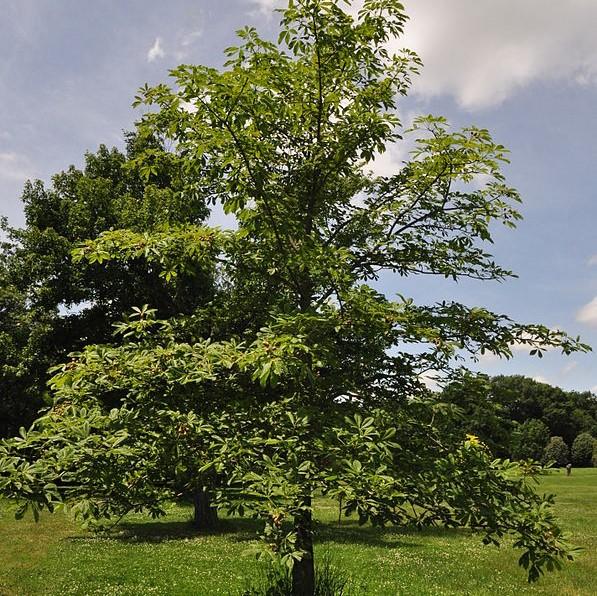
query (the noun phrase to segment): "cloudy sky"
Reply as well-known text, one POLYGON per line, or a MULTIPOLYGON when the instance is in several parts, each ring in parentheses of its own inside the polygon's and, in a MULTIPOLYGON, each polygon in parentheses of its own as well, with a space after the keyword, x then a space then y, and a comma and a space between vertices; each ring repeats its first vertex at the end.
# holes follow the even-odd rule
MULTIPOLYGON (((520 278, 502 284, 450 283, 440 280, 382 280, 385 291, 406 293, 422 301, 454 297, 466 303, 484 305, 526 322, 540 322, 578 334, 597 348, 597 210, 595 174, 597 170, 597 0, 500 0, 409 0, 405 2, 411 21, 399 45, 417 50, 426 65, 409 98, 400 107, 405 120, 418 113, 444 114, 456 127, 471 124, 489 128, 497 140, 510 148, 512 164, 506 169, 510 183, 519 189, 524 199, 524 219, 517 231, 499 233, 494 251, 500 263, 516 271, 520 278)), ((85 150, 94 150, 99 143, 121 146, 122 130, 130 128, 136 116, 130 105, 138 86, 166 80, 168 69, 182 62, 220 65, 223 48, 234 42, 233 32, 244 24, 253 24, 270 35, 278 21, 270 12, 276 0, 24 0, 3 0, 0 24, 0 212, 14 224, 22 223, 19 195, 26 178, 45 179, 72 163, 80 164, 85 150)), ((551 352, 541 361, 518 351, 511 362, 488 358, 479 365, 488 373, 526 374, 566 388, 597 390, 597 353, 566 358, 551 352)), ((384 155, 377 166, 387 173, 399 166, 403 151, 398 147, 384 155)))

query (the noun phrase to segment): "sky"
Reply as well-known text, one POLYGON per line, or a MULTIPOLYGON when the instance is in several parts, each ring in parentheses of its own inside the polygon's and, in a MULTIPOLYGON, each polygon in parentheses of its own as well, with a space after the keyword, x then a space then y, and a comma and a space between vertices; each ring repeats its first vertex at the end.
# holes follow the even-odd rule
MULTIPOLYGON (((389 294, 400 292, 425 303, 454 298, 470 305, 482 305, 524 322, 538 322, 567 331, 595 347, 595 353, 565 357, 552 351, 539 361, 518 348, 509 362, 487 356, 476 367, 490 374, 522 374, 569 389, 597 391, 597 209, 595 175, 597 171, 597 1, 493 0, 406 0, 405 5, 410 18, 404 36, 395 45, 417 50, 425 65, 408 98, 399 103, 399 112, 405 124, 419 113, 445 115, 455 128, 472 124, 489 129, 496 140, 511 149, 511 164, 506 167, 507 181, 522 193, 524 220, 515 231, 498 231, 493 252, 499 263, 515 271, 519 277, 503 283, 455 282, 426 278, 400 279, 385 275, 379 284, 389 294)), ((23 224, 20 196, 25 179, 46 180, 70 164, 81 165, 85 151, 94 151, 100 143, 122 147, 122 130, 130 130, 138 114, 130 107, 137 89, 144 83, 167 82, 168 70, 182 62, 221 65, 223 49, 234 43, 234 31, 246 24, 254 25, 267 37, 275 33, 278 17, 272 12, 277 0, 24 0, 3 0, 0 23, 0 212, 14 225, 23 224)), ((388 174, 398 169, 407 152, 396 145, 376 161, 378 172, 388 174)))

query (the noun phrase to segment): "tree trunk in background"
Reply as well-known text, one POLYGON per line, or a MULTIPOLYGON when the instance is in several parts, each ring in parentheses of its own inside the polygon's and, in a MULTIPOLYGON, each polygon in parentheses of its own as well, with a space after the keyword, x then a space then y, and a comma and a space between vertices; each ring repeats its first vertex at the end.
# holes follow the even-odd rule
POLYGON ((194 528, 201 530, 208 530, 213 529, 216 527, 218 520, 217 510, 211 506, 211 500, 209 492, 202 488, 196 490, 193 496, 194 511, 193 524, 194 528))
MULTIPOLYGON (((315 592, 315 576, 314 563, 313 540, 313 530, 312 513, 309 508, 294 518, 295 530, 297 534, 297 547, 305 553, 300 561, 295 562, 292 571, 292 596, 313 596, 315 592)), ((305 505, 310 505, 311 499, 307 498, 305 505)))

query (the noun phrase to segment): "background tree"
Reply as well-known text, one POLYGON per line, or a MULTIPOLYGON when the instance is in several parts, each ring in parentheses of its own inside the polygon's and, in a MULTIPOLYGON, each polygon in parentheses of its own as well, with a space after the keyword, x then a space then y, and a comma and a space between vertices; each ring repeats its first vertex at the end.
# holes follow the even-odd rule
POLYGON ((547 425, 552 436, 561 436, 569 445, 580 432, 592 432, 597 424, 597 398, 590 392, 565 391, 561 388, 538 382, 529 378, 515 375, 493 377, 491 381, 491 399, 503 407, 505 416, 509 419, 521 423, 531 418, 540 420, 547 425))
POLYGON ((595 441, 589 433, 580 433, 575 439, 572 445, 571 452, 571 460, 574 465, 580 467, 590 467, 592 464, 593 446, 595 441))
POLYGON ((597 399, 592 392, 568 391, 518 375, 488 378, 483 375, 469 376, 450 384, 437 394, 438 400, 459 407, 463 417, 457 428, 477 428, 476 432, 497 455, 520 458, 522 453, 530 454, 525 445, 530 447, 536 458, 540 459, 549 436, 562 436, 569 445, 579 433, 586 432, 592 433, 597 425, 597 399), (542 441, 543 433, 535 421, 539 421, 548 428, 547 434, 539 452, 535 439, 542 441), (535 435, 534 440, 528 433, 535 435))
POLYGON ((514 459, 532 459, 536 461, 541 461, 546 446, 549 440, 549 428, 540 420, 534 419, 530 419, 520 424, 516 425, 512 433, 511 448, 511 454, 514 459))
POLYGON ((41 181, 26 184, 22 198, 25 216, 25 228, 16 230, 3 221, 2 230, 6 236, 0 255, 0 437, 15 434, 20 426, 29 426, 47 395, 47 370, 86 344, 110 341, 113 323, 131 310, 132 306, 150 302, 162 316, 191 312, 196 304, 209 298, 211 291, 209 280, 187 274, 181 275, 176 284, 166 284, 160 273, 139 260, 125 264, 73 263, 70 253, 77 243, 111 229, 126 227, 138 231, 148 231, 167 224, 200 222, 208 215, 204 200, 183 185, 174 155, 166 153, 154 139, 130 133, 126 138, 126 153, 101 146, 97 152, 86 154, 82 171, 73 166, 53 177, 51 186, 47 189, 41 181), (154 157, 152 171, 142 176, 133 159, 141 152, 150 152, 154 157))
POLYGON ((564 467, 569 463, 570 457, 569 458, 570 453, 569 449, 562 437, 556 437, 558 436, 550 438, 545 448, 543 458, 544 463, 547 464, 553 461, 555 466, 560 467, 564 467))
MULTIPOLYGON (((297 0, 283 9, 278 45, 262 39, 252 27, 240 31, 241 46, 227 49, 228 61, 223 70, 186 64, 173 71, 174 85, 142 89, 137 102, 152 105, 140 127, 148 136, 168 139, 184 179, 209 202, 218 202, 238 220, 238 230, 228 232, 195 226, 161 229, 147 235, 131 230, 110 231, 74 250, 77 261, 122 263, 145 261, 173 283, 191 267, 215 278, 215 297, 193 314, 194 325, 209 321, 209 339, 188 341, 178 330, 178 317, 151 320, 145 314, 123 324, 120 331, 131 340, 119 346, 89 346, 55 371, 53 408, 26 434, 1 446, 1 491, 37 508, 66 503, 87 519, 148 507, 155 515, 163 511, 161 500, 177 494, 165 471, 180 465, 183 485, 213 483, 218 503, 239 514, 250 513, 264 519, 267 551, 290 565, 294 595, 314 594, 313 494, 342 497, 346 514, 356 512, 361 523, 467 526, 482 530, 486 542, 497 543, 504 534, 513 534, 531 579, 570 555, 547 501, 535 494, 529 481, 539 470, 494 459, 477 437, 444 436, 437 421, 442 410, 429 400, 420 376, 431 370, 447 378, 461 377, 459 355, 487 352, 509 357, 512 344, 522 342, 537 353, 552 345, 567 353, 589 349, 578 340, 540 325, 523 325, 483 308, 447 302, 421 306, 408 299, 392 300, 370 287, 381 271, 498 281, 509 276, 483 249, 496 225, 514 226, 518 194, 506 184, 500 169, 507 153, 485 130, 472 127, 453 133, 444 118, 417 118, 411 132, 417 145, 409 161, 392 177, 376 177, 368 169, 375 155, 400 138, 397 97, 404 94, 420 62, 410 51, 389 55, 387 40, 401 35, 406 18, 401 4, 393 0, 367 0, 355 18, 338 3, 321 0, 297 0), (146 341, 142 335, 151 325, 164 330, 146 341), (109 406, 99 392, 117 397, 109 406), (473 181, 488 180, 480 190, 473 181)), ((151 175, 158 156, 152 149, 133 161, 141 170, 151 175)))
MULTIPOLYGON (((493 398, 491 391, 491 380, 486 376, 467 373, 459 379, 452 382, 446 386, 438 397, 442 401, 457 407, 459 414, 455 428, 462 435, 468 433, 478 436, 491 450, 496 456, 503 457, 509 456, 511 451, 511 442, 512 422, 508 417, 504 407, 493 398)), ((541 448, 541 455, 548 437, 547 436, 541 448)))

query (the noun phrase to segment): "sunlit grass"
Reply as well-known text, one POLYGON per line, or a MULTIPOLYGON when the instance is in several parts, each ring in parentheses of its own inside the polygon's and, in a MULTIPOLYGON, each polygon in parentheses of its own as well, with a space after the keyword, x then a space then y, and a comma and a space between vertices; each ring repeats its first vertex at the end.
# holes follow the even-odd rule
MULTIPOLYGON (((251 553, 259 528, 252 520, 224 519, 221 533, 198 536, 189 527, 190 510, 185 506, 173 505, 166 519, 155 521, 139 516, 130 516, 121 532, 108 538, 85 534, 60 514, 43 516, 39 525, 30 520, 15 521, 10 506, 5 505, 0 516, 0 592, 1 596, 54 595, 195 595, 238 594, 257 571, 258 565, 251 553)), ((570 478, 558 472, 542 480, 541 490, 558 494, 557 510, 574 543, 585 548, 585 553, 562 571, 549 574, 536 585, 526 585, 524 572, 517 567, 517 553, 509 548, 484 547, 478 537, 466 531, 432 530, 421 533, 391 529, 382 530, 359 526, 355 521, 345 519, 338 525, 336 505, 322 500, 318 505, 318 554, 326 553, 351 576, 353 589, 365 595, 447 595, 454 594, 487 595, 549 594, 554 596, 594 594, 597 574, 597 469, 574 471, 570 478)))

